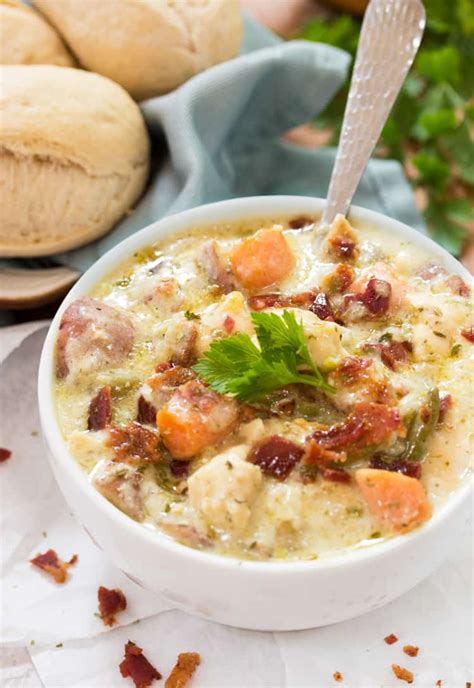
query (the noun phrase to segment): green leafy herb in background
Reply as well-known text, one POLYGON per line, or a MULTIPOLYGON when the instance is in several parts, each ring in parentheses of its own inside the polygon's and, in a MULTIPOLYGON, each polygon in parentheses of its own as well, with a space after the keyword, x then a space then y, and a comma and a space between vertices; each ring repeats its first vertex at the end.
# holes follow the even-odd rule
MULTIPOLYGON (((454 254, 459 254, 467 237, 466 226, 474 221, 473 198, 474 172, 474 146, 472 135, 474 116, 474 0, 424 0, 428 21, 424 39, 416 60, 384 129, 376 154, 385 157, 396 158, 402 162, 413 186, 423 191, 425 219, 434 239, 454 254)), ((312 20, 304 27, 302 38, 331 44, 355 54, 361 22, 346 15, 338 17, 325 17, 312 20)), ((350 80, 314 124, 320 127, 330 127, 333 131, 333 144, 338 140, 350 80)))

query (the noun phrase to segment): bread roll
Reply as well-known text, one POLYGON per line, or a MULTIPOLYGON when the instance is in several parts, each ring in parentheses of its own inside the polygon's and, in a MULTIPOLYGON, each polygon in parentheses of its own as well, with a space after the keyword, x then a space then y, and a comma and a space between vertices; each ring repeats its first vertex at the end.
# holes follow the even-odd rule
POLYGON ((106 78, 82 70, 62 66, 3 66, 0 71, 0 106, 1 110, 0 149, 0 256, 39 256, 70 249, 97 238, 107 232, 135 202, 142 192, 146 182, 149 166, 149 141, 140 109, 122 88, 106 78))
POLYGON ((171 91, 194 75, 213 65, 236 56, 239 50, 241 38, 241 20, 239 0, 86 0, 34 0, 36 5, 56 27, 84 67, 108 77, 121 84, 137 101, 171 91))
POLYGON ((36 12, 17 0, 0 0, 0 64, 51 64, 63 66, 73 66, 75 62, 55 30, 36 12))

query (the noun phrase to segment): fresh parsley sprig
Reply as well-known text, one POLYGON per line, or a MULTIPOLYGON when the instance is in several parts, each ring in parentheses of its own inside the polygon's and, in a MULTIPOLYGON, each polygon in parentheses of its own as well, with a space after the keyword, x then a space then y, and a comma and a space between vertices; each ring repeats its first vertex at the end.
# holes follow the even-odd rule
POLYGON ((241 401, 258 401, 275 390, 295 383, 311 385, 326 392, 333 392, 334 388, 326 382, 321 372, 313 362, 308 349, 306 338, 302 324, 297 321, 294 313, 285 310, 281 316, 274 313, 253 312, 252 317, 259 346, 254 343, 249 335, 240 333, 214 341, 202 358, 192 369, 215 391, 225 394, 231 394, 241 401))

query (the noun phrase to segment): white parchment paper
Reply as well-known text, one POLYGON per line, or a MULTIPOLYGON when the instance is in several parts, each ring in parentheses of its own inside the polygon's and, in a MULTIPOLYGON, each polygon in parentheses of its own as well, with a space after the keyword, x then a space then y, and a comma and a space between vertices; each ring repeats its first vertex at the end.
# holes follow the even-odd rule
POLYGON ((203 660, 192 682, 195 688, 227 687, 250 688, 328 688, 339 685, 349 688, 393 687, 405 685, 393 676, 390 666, 395 662, 415 672, 414 686, 430 688, 441 678, 443 688, 464 688, 466 681, 472 680, 473 617, 472 610, 473 543, 471 530, 453 534, 458 543, 455 558, 444 564, 438 572, 397 601, 364 617, 326 628, 290 633, 257 633, 220 626, 169 608, 169 603, 135 585, 108 562, 72 518, 50 472, 40 436, 36 397, 36 376, 40 352, 45 333, 44 322, 3 330, 0 360, 4 359, 0 369, 0 445, 13 450, 12 459, 0 465, 0 506, 2 579, 0 632, 3 648, 0 658, 1 685, 8 688, 69 687, 96 688, 133 686, 131 679, 124 680, 117 671, 127 639, 135 641, 165 677, 180 651, 199 651, 203 660), (80 557, 66 584, 60 587, 28 563, 32 556, 51 547, 66 559, 76 552, 80 557), (128 608, 120 617, 120 626, 109 631, 97 617, 97 586, 120 587, 127 596, 128 608), (404 643, 420 646, 419 657, 409 658, 401 651, 404 643), (388 647, 382 639, 391 632, 399 636, 399 642, 388 647), (331 676, 338 670, 345 679, 338 685, 331 676))

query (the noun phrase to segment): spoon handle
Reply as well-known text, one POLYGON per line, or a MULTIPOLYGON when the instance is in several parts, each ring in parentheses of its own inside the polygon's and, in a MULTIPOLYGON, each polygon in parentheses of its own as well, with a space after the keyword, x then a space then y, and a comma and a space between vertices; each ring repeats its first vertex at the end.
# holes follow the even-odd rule
POLYGON ((420 0, 371 0, 366 10, 360 34, 358 48, 335 162, 329 187, 327 205, 323 215, 322 225, 330 225, 337 214, 346 214, 361 177, 400 89, 413 61, 420 44, 425 24, 425 10, 420 0))

